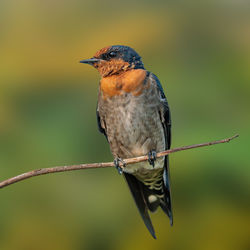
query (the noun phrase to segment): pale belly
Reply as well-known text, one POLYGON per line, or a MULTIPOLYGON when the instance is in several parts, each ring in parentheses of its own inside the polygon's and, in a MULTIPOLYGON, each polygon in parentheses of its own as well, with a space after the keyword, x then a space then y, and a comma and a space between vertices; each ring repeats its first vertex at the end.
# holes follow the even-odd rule
MULTIPOLYGON (((105 119, 107 130, 106 130, 111 150, 114 157, 119 157, 124 159, 138 156, 147 155, 152 150, 159 152, 165 150, 165 139, 164 132, 157 107, 143 103, 137 102, 130 102, 129 105, 117 105, 113 102, 109 109, 110 111, 105 114, 105 119)), ((129 165, 124 168, 124 172, 130 173, 143 172, 153 169, 163 168, 164 164, 164 158, 159 158, 155 163, 154 168, 147 162, 143 162, 129 165)))

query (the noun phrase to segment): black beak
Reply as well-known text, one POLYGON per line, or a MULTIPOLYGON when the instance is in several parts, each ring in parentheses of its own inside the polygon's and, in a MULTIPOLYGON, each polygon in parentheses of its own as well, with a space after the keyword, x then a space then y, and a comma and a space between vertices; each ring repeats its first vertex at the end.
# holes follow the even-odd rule
POLYGON ((93 58, 89 58, 91 59, 81 60, 80 63, 83 63, 93 65, 94 63, 98 63, 100 60, 101 59, 93 58))

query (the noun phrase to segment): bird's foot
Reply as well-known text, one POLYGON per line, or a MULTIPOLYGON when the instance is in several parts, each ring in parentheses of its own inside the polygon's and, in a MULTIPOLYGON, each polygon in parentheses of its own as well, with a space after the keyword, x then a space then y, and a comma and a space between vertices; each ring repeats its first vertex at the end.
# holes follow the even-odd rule
POLYGON ((114 159, 114 164, 119 174, 122 174, 123 173, 123 169, 126 165, 127 164, 123 161, 124 160, 118 157, 114 159))
POLYGON ((153 166, 154 169, 156 158, 156 151, 152 150, 148 153, 148 160, 149 164, 153 166))

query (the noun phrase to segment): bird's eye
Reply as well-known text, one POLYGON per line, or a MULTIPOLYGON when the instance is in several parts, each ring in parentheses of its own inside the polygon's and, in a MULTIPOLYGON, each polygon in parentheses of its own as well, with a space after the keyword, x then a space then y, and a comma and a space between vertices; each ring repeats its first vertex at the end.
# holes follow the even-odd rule
POLYGON ((117 54, 115 51, 112 51, 108 53, 108 56, 111 58, 115 57, 117 54))

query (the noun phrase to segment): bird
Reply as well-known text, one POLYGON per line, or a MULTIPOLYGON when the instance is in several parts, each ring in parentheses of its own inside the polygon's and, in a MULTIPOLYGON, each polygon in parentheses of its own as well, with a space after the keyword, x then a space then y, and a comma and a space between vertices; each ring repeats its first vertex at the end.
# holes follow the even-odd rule
POLYGON ((171 199, 170 181, 169 158, 168 156, 156 159, 156 153, 162 151, 170 149, 171 143, 171 124, 170 109, 161 84, 156 75, 145 69, 141 58, 137 52, 129 46, 117 45, 105 47, 96 52, 92 58, 80 61, 80 63, 88 64, 97 69, 101 76, 96 113, 99 131, 104 134, 110 146, 110 149, 114 157, 114 163, 117 168, 119 173, 123 175, 127 183, 140 214, 144 222, 152 237, 156 239, 155 231, 148 212, 155 212, 159 206, 169 218, 171 227, 173 224, 173 217, 171 199), (133 164, 125 166, 123 159, 140 156, 148 155, 148 161, 133 164))

